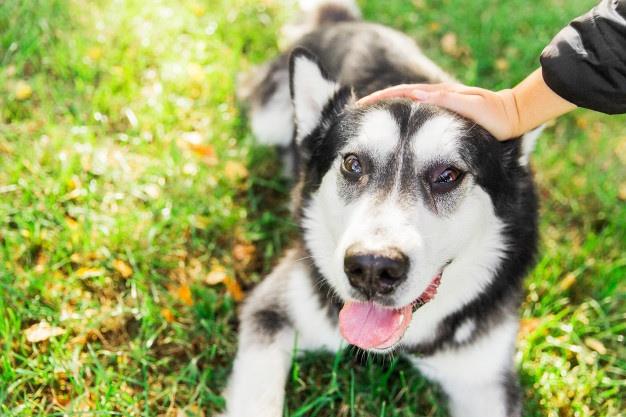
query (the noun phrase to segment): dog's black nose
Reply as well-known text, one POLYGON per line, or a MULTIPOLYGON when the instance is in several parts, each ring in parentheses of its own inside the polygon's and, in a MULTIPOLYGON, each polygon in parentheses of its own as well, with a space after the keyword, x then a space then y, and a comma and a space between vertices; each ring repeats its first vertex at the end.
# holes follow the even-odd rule
POLYGON ((383 295, 391 293, 397 286, 407 278, 407 274, 409 267, 409 261, 406 255, 405 255, 397 249, 391 248, 375 252, 370 252, 351 246, 346 252, 344 260, 344 270, 348 277, 350 284, 369 298, 379 294, 383 295))

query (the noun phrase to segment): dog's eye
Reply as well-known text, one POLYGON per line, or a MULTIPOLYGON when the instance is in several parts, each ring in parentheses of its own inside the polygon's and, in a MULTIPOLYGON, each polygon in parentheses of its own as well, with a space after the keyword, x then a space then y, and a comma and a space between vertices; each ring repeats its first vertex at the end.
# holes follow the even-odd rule
POLYGON ((436 193, 444 193, 450 191, 458 185, 464 174, 463 172, 456 168, 451 166, 442 166, 432 170, 430 174, 431 190, 436 193))
POLYGON ((345 157, 343 161, 342 167, 343 171, 351 175, 358 176, 362 174, 362 166, 358 158, 354 155, 350 154, 345 157))

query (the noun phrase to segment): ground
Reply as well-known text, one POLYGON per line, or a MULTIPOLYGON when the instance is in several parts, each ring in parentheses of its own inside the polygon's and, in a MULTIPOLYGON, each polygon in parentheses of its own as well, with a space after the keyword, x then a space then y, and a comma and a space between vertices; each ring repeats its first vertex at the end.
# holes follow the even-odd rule
MULTIPOLYGON (((255 146, 244 113, 234 98, 236 73, 275 55, 279 48, 278 28, 294 10, 292 3, 275 0, 125 0, 5 0, 0 3, 0 414, 7 416, 121 415, 172 416, 212 415, 225 404, 220 396, 236 346, 236 308, 242 297, 273 266, 295 232, 286 207, 288 184, 279 178, 279 160, 273 150, 255 146)), ((527 282, 517 359, 526 398, 525 416, 618 416, 626 406, 626 169, 626 118, 579 111, 550 125, 540 140, 533 162, 541 197, 541 257, 527 282)), ((421 44, 428 55, 463 82, 496 89, 512 86, 537 66, 540 50, 563 25, 592 6, 593 0, 506 1, 448 0, 385 1, 363 0, 364 17, 404 30, 421 44)), ((339 356, 309 355, 295 361, 288 383, 287 416, 446 416, 443 394, 400 360, 361 360, 347 352, 339 356)))

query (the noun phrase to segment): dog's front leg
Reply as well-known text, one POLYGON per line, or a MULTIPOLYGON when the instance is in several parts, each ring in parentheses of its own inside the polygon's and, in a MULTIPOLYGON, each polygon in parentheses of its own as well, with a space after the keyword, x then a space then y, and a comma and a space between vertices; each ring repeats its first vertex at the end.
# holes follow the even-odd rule
POLYGON ((421 372, 429 378, 439 382, 449 398, 450 411, 453 417, 521 417, 521 395, 513 362, 515 336, 518 328, 516 319, 512 318, 501 323, 474 341, 463 346, 443 350, 431 356, 414 360, 421 372))
POLYGON ((239 346, 232 372, 225 395, 226 399, 226 417, 278 417, 282 416, 286 378, 290 366, 294 332, 287 326, 269 338, 250 328, 255 323, 243 322, 239 346))
POLYGON ((231 375, 224 396, 226 400, 225 417, 282 417, 286 378, 291 364, 291 359, 295 341, 295 330, 287 308, 287 298, 285 292, 290 280, 290 258, 285 258, 265 280, 254 289, 244 304, 240 316, 240 322, 238 348, 231 375))

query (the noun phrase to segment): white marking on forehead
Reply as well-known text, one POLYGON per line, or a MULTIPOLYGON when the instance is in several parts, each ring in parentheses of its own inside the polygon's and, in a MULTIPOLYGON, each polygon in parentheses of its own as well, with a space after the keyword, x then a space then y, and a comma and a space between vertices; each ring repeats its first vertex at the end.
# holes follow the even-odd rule
POLYGON ((363 117, 357 138, 355 142, 361 147, 366 149, 375 155, 382 158, 391 153, 397 146, 400 139, 400 128, 397 122, 393 116, 389 111, 382 109, 376 109, 366 113, 363 117))
POLYGON ((448 158, 458 156, 458 140, 461 135, 461 122, 452 116, 442 114, 434 117, 426 121, 418 130, 414 135, 412 139, 412 147, 418 161, 423 163, 424 162, 439 158, 448 158))

